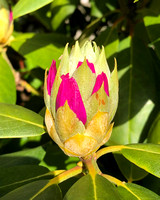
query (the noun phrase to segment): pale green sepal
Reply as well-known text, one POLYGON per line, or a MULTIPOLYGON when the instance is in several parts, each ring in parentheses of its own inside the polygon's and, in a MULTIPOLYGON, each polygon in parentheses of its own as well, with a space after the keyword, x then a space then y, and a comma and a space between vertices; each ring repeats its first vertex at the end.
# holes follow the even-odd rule
POLYGON ((68 73, 69 73, 69 58, 68 47, 68 43, 67 43, 64 50, 63 55, 61 57, 61 61, 59 65, 60 71, 60 75, 63 75, 64 73, 64 75, 68 73))
POLYGON ((96 61, 94 67, 95 65, 95 70, 97 75, 102 73, 103 72, 106 74, 108 79, 110 78, 110 72, 106 58, 105 53, 104 47, 102 45, 102 49, 100 54, 97 60, 96 61))
POLYGON ((119 92, 118 85, 118 80, 117 65, 116 58, 115 61, 115 66, 113 72, 112 71, 111 76, 109 80, 109 103, 108 101, 109 107, 109 121, 111 122, 116 112, 118 105, 118 90, 119 92))
POLYGON ((89 68, 87 64, 86 59, 85 59, 81 66, 73 73, 73 77, 76 81, 78 85, 82 98, 83 101, 85 101, 91 96, 96 79, 96 75, 94 72, 93 74, 90 68, 89 68))
POLYGON ((96 55, 93 49, 91 41, 86 41, 82 47, 81 49, 82 53, 86 59, 88 59, 89 62, 94 63, 96 59, 96 55))
POLYGON ((53 84, 51 92, 50 102, 51 108, 51 112, 54 118, 55 118, 56 106, 56 99, 58 92, 60 84, 62 80, 60 75, 61 71, 61 70, 59 67, 53 84))
POLYGON ((98 46, 97 48, 97 44, 93 41, 94 53, 95 51, 96 58, 98 58, 100 53, 100 50, 98 46))
POLYGON ((69 64, 69 73, 71 77, 72 75, 76 69, 79 61, 83 62, 84 58, 84 57, 81 52, 81 49, 80 49, 78 41, 77 40, 74 47, 73 45, 71 52, 70 51, 69 64))
POLYGON ((50 105, 50 96, 48 95, 47 84, 47 73, 48 69, 46 69, 45 72, 44 85, 44 98, 45 104, 49 111, 51 110, 50 105))
POLYGON ((103 83, 100 89, 90 97, 87 101, 86 103, 85 101, 85 106, 87 114, 87 123, 89 122, 98 111, 108 113, 109 111, 109 107, 108 102, 109 98, 106 93, 104 89, 104 83, 103 83))

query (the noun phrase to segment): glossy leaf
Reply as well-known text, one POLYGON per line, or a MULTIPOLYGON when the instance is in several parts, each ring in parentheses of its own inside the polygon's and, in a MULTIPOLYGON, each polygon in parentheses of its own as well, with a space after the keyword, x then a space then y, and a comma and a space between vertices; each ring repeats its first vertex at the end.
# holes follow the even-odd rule
POLYGON ((67 193, 64 198, 64 200, 75 200, 75 198, 76 196, 76 200, 96 200, 100 199, 103 200, 110 199, 115 200, 119 200, 121 199, 115 187, 106 179, 99 175, 96 175, 94 180, 90 175, 87 175, 83 177, 74 184, 67 193))
POLYGON ((144 170, 138 167, 134 164, 130 162, 124 157, 120 154, 114 154, 114 156, 118 165, 119 168, 124 176, 127 180, 129 182, 137 181, 143 179, 148 173, 144 170))
POLYGON ((76 0, 73 1, 69 0, 57 0, 52 3, 52 9, 53 13, 52 24, 53 29, 56 30, 68 16, 72 14, 75 10, 78 3, 78 1, 76 0))
POLYGON ((23 137, 36 136, 41 135, 45 133, 45 128, 43 124, 43 118, 38 114, 32 111, 27 109, 20 106, 15 105, 7 104, 0 103, 0 138, 18 138, 23 137))
POLYGON ((149 174, 148 173, 148 177, 147 175, 144 179, 141 180, 141 186, 142 186, 158 194, 159 196, 160 194, 160 184, 159 183, 160 179, 157 177, 153 175, 149 174))
MULTIPOLYGON (((34 68, 39 66, 44 69, 49 68, 51 64, 53 59, 57 61, 63 52, 63 48, 66 43, 70 39, 66 40, 68 39, 63 35, 57 34, 39 34, 27 33, 25 34, 21 34, 14 39, 11 44, 11 47, 16 51, 26 58, 28 64, 30 69, 34 68)), ((57 65, 58 67, 58 62, 57 65)))
POLYGON ((151 41, 151 43, 155 49, 155 51, 160 59, 160 15, 157 16, 154 11, 149 11, 148 13, 144 12, 144 20, 145 26, 148 32, 149 37, 151 41))
POLYGON ((160 145, 150 144, 133 144, 129 145, 126 145, 121 151, 122 155, 126 158, 131 162, 143 169, 152 174, 160 178, 160 167, 159 163, 160 157, 160 145))
POLYGON ((132 200, 159 200, 160 198, 160 196, 159 196, 155 193, 141 186, 131 183, 127 183, 123 185, 126 187, 119 186, 118 189, 119 193, 122 195, 122 199, 125 200, 131 199, 132 200))
POLYGON ((154 121, 149 132, 148 137, 148 141, 147 139, 148 143, 160 144, 160 112, 154 121))
MULTIPOLYGON (((7 193, 27 183, 32 182, 39 179, 44 179, 45 174, 49 171, 45 168, 40 166, 34 165, 21 165, 19 166, 15 166, 6 168, 0 167, 0 181, 1 179, 0 186, 0 197, 5 195, 7 193), (26 172, 28 173, 23 173, 26 172)), ((47 178, 47 175, 46 176, 47 178)))
POLYGON ((13 199, 20 200, 30 200, 28 199, 37 200, 60 200, 62 199, 62 195, 60 190, 58 186, 57 185, 53 185, 48 188, 41 193, 37 196, 34 199, 34 195, 45 186, 48 182, 48 180, 39 180, 34 182, 33 182, 20 187, 10 192, 1 198, 1 200, 9 200, 13 199))
POLYGON ((9 167, 20 165, 35 165, 40 163, 43 159, 45 155, 45 151, 43 147, 41 146, 34 148, 25 150, 12 153, 4 154, 5 155, 0 155, 0 167, 6 168, 9 167))
POLYGON ((121 144, 136 143, 140 141, 142 132, 145 126, 149 116, 152 111, 154 107, 155 90, 152 61, 152 58, 149 51, 143 41, 137 37, 133 37, 133 39, 127 38, 120 42, 119 52, 117 58, 118 67, 119 73, 119 103, 117 112, 114 120, 115 124, 111 138, 109 141, 109 144, 121 144))
POLYGON ((20 0, 15 6, 13 10, 13 13, 14 19, 16 18, 32 12, 39 9, 40 8, 52 2, 54 0, 40 0, 42 1, 36 0, 32 1, 28 0, 20 0))
POLYGON ((10 67, 7 63, 2 56, 1 54, 0 56, 0 102, 3 103, 8 103, 15 104, 16 100, 16 86, 13 74, 10 67))

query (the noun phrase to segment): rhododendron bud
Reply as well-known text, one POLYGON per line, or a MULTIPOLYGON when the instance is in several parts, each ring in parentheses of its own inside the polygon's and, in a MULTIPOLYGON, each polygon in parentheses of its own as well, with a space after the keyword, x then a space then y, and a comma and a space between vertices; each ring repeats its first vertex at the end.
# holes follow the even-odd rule
POLYGON ((113 123, 111 123, 116 111, 118 102, 118 82, 116 60, 115 63, 115 68, 111 74, 105 56, 104 47, 101 49, 97 47, 96 43, 88 41, 80 48, 78 42, 76 42, 69 55, 68 50, 68 43, 65 47, 58 70, 56 68, 56 61, 53 60, 52 64, 47 75, 47 71, 46 69, 45 76, 44 95, 46 107, 45 121, 48 132, 51 137, 67 155, 71 156, 84 157, 95 152, 100 146, 107 142, 110 137, 112 131, 113 123))
POLYGON ((2 46, 8 43, 8 41, 13 31, 13 16, 12 12, 9 8, 7 4, 6 0, 1 0, 0 3, 0 46, 2 46))

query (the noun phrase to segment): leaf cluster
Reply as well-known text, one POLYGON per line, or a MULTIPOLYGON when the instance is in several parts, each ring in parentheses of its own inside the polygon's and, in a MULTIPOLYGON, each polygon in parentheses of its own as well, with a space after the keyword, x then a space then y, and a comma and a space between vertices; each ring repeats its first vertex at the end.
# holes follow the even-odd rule
POLYGON ((5 200, 17 199, 16 200, 40 199, 71 200, 90 200, 97 199, 104 200, 109 199, 156 200, 160 199, 160 114, 159 110, 160 90, 160 2, 156 0, 100 0, 96 1, 62 0, 9 0, 10 5, 13 11, 14 23, 14 30, 12 39, 8 46, 0 50, 0 175, 0 199, 5 200), (108 154, 98 159, 98 164, 104 176, 97 175, 93 178, 89 173, 83 177, 82 173, 58 184, 52 184, 44 190, 47 184, 65 170, 69 170, 77 165, 78 158, 67 157, 51 140, 47 134, 43 119, 45 110, 43 99, 43 88, 44 70, 50 66, 53 59, 57 61, 57 67, 65 45, 68 41, 71 46, 77 39, 82 45, 87 39, 96 41, 97 45, 103 45, 110 68, 114 68, 114 58, 117 58, 119 82, 119 106, 114 120, 115 124, 111 138, 104 149, 111 148, 112 154, 108 154), (117 146, 123 146, 119 151, 112 150, 117 146))

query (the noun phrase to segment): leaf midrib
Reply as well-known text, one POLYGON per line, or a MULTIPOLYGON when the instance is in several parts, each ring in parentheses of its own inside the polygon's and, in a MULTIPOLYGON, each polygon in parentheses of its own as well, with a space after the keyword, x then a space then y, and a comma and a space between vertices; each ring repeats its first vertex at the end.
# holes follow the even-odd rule
POLYGON ((27 123, 41 128, 44 129, 45 129, 45 126, 39 124, 26 120, 15 117, 9 115, 1 114, 0 112, 0 116, 8 118, 19 121, 27 123))
POLYGON ((123 152, 123 149, 129 149, 137 151, 142 151, 143 152, 156 154, 160 155, 160 152, 156 152, 148 150, 141 149, 137 148, 127 147, 125 146, 122 150, 123 152))

